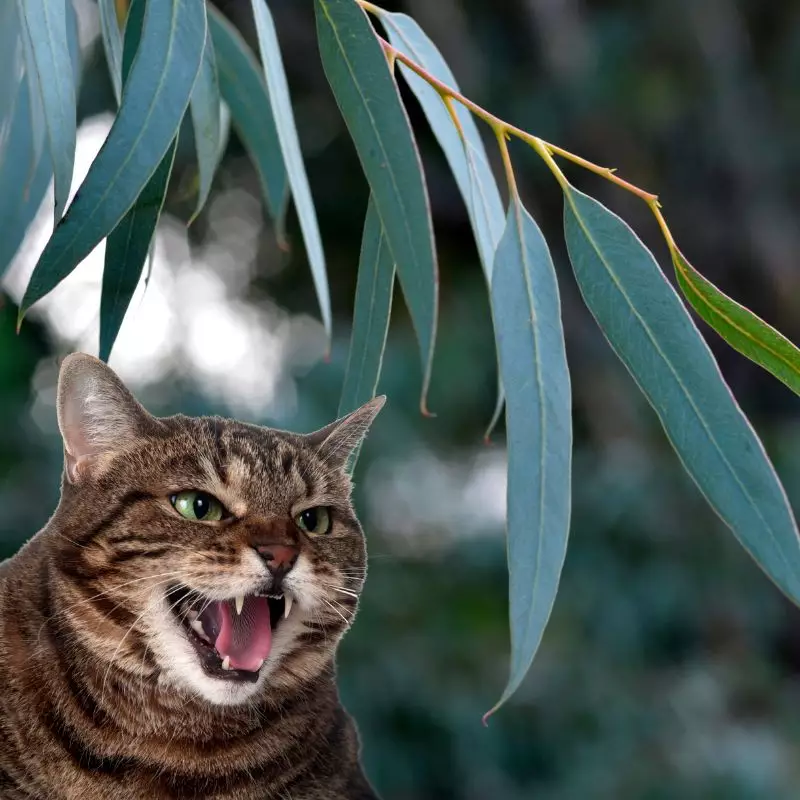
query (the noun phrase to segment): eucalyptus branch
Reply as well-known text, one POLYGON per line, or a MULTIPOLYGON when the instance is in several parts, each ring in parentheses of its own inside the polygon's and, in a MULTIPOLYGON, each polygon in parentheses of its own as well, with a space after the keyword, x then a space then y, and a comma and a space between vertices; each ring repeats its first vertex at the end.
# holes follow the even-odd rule
MULTIPOLYGON (((654 215, 671 254, 677 251, 675 242, 660 208, 657 195, 647 191, 619 177, 614 168, 604 167, 525 131, 496 116, 437 78, 382 37, 377 35, 392 68, 397 60, 416 74, 436 90, 445 104, 458 129, 460 125, 451 102, 456 101, 491 127, 500 145, 507 177, 511 175, 509 186, 516 188, 506 160, 507 152, 507 138, 513 136, 525 142, 541 157, 563 189, 568 187, 568 180, 552 156, 558 156, 594 173, 643 200, 654 215)), ((366 0, 356 0, 363 9, 379 18, 384 14, 385 10, 366 0)))

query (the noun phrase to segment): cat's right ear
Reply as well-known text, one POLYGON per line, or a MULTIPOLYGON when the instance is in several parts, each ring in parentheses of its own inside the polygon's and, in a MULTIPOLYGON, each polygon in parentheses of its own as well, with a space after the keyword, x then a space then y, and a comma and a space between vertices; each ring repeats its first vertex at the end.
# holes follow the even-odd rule
POLYGON ((361 444, 375 418, 386 402, 386 397, 382 395, 372 399, 356 410, 319 430, 306 435, 306 440, 312 444, 323 459, 333 466, 344 467, 350 457, 361 444))
POLYGON ((58 422, 64 445, 65 457, 65 472, 69 482, 75 483, 90 472, 94 465, 100 466, 105 458, 125 449, 139 439, 144 431, 154 420, 141 406, 113 371, 102 361, 81 352, 66 357, 62 364, 59 375, 57 398, 58 422))

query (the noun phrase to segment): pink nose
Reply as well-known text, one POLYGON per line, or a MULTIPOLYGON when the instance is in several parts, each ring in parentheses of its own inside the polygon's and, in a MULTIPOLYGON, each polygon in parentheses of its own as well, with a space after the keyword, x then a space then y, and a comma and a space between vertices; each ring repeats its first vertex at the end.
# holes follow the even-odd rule
POLYGON ((257 545, 256 550, 264 561, 271 574, 284 573, 288 572, 295 564, 299 555, 298 549, 294 547, 280 544, 257 545))

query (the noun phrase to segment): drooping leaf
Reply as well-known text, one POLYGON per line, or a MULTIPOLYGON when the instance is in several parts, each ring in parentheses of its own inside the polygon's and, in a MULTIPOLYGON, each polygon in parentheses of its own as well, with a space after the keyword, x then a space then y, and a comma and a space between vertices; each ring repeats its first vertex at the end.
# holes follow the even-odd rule
POLYGON ((375 396, 380 375, 391 313, 395 268, 374 202, 370 197, 363 232, 354 307, 352 330, 349 353, 337 417, 341 417, 355 410, 375 396))
POLYGON ((264 0, 251 0, 262 63, 274 119, 277 125, 277 133, 308 256, 326 335, 330 338, 332 330, 330 299, 325 259, 315 209, 303 161, 278 39, 272 15, 264 0))
MULTIPOLYGON (((108 359, 147 260, 164 201, 174 161, 178 141, 176 136, 156 170, 120 223, 107 238, 101 296, 99 357, 103 360, 108 359)), ((127 86, 135 54, 140 44, 144 21, 145 0, 133 0, 129 8, 124 40, 123 71, 123 85, 127 86)))
POLYGON ((701 317, 735 349, 774 375, 796 393, 800 395, 800 350, 784 336, 752 312, 723 293, 712 283, 698 272, 680 252, 673 253, 673 263, 682 292, 701 317))
MULTIPOLYGON (((7 113, 0 126, 0 187, 5 187, 0 194, 0 230, 4 232, 0 239, 0 278, 8 268, 24 238, 29 226, 41 205, 52 177, 51 161, 47 153, 41 154, 37 163, 31 127, 30 98, 29 86, 22 72, 21 31, 15 3, 6 3, 0 11, 0 64, 8 65, 10 75, 0 70, 0 88, 13 75, 13 95, 8 87, 7 105, 0 106, 7 113), (5 60, 13 52, 14 59, 5 60)), ((68 43, 76 85, 80 80, 80 53, 76 15, 73 7, 71 3, 67 7, 67 25, 68 43)))
POLYGON ((212 35, 207 35, 202 63, 192 94, 190 105, 199 172, 199 182, 198 201, 190 222, 194 220, 204 207, 208 198, 219 161, 222 138, 221 117, 221 100, 213 39, 212 35))
POLYGON ((616 353, 624 363, 659 416, 668 437, 686 469, 712 507, 769 576, 794 602, 800 602, 800 542, 796 525, 784 491, 760 441, 729 390, 710 351, 673 288, 664 277, 651 253, 621 219, 592 198, 572 188, 566 189, 565 222, 568 251, 582 295, 616 353))
MULTIPOLYGON (((505 215, 499 189, 489 164, 485 148, 472 114, 457 101, 452 104, 461 125, 465 141, 461 137, 439 93, 427 82, 400 62, 399 69, 417 98, 446 157, 468 211, 484 271, 490 285, 496 249, 505 227, 505 215)), ((395 48, 412 59, 433 76, 457 91, 459 87, 455 77, 440 52, 415 20, 405 14, 385 12, 379 17, 385 28, 390 42, 395 48)))
POLYGON ((268 211, 278 230, 279 240, 284 238, 282 226, 289 193, 289 184, 263 73, 252 52, 236 29, 214 7, 209 5, 209 29, 215 49, 221 95, 230 110, 232 124, 248 153, 258 173, 268 211))
POLYGON ((315 7, 319 45, 325 72, 354 143, 369 184, 421 348, 424 371, 421 406, 424 412, 431 371, 437 320, 438 276, 428 198, 421 164, 411 128, 381 46, 364 13, 354 0, 316 0, 315 7))
MULTIPOLYGON (((441 96, 431 85, 400 62, 399 69, 419 102, 444 153, 466 206, 487 284, 491 289, 491 277, 496 250, 505 226, 505 215, 498 186, 489 164, 484 144, 472 114, 458 102, 453 101, 452 106, 461 126, 460 134, 441 96)), ((379 17, 385 28, 390 42, 395 48, 412 59, 432 75, 456 91, 460 90, 455 77, 438 49, 414 19, 402 13, 381 12, 379 17)), ((487 440, 503 411, 503 388, 498 374, 498 395, 494 414, 486 432, 487 440)))
POLYGON ((23 77, 19 83, 11 118, 8 122, 8 132, 4 144, 4 156, 0 166, 0 187, 6 187, 0 194, 0 230, 4 231, 0 239, 0 278, 8 268, 25 236, 28 227, 41 204, 52 176, 51 162, 48 154, 43 154, 38 163, 34 164, 34 144, 31 132, 30 95, 28 82, 23 77), (32 164, 35 169, 31 177, 32 164))
POLYGON ((123 89, 127 87, 131 70, 140 47, 147 5, 153 0, 130 0, 127 11, 121 62, 121 77, 123 89))
POLYGON ((36 167, 40 160, 45 149, 46 135, 45 113, 35 65, 35 58, 32 43, 21 15, 19 15, 21 22, 21 38, 25 67, 24 71, 25 79, 28 85, 29 100, 29 111, 31 122, 32 155, 27 180, 31 178, 36 167), (32 70, 29 65, 34 65, 32 70))
POLYGON ((206 31, 205 4, 178 0, 147 0, 141 41, 122 95, 122 103, 109 135, 65 216, 56 228, 37 264, 21 303, 20 318, 31 305, 50 291, 62 280, 118 225, 161 162, 176 134, 187 106, 202 57, 206 31))
POLYGON ((490 715, 514 693, 530 667, 553 607, 566 551, 571 509, 571 395, 556 275, 546 242, 534 220, 515 196, 511 201, 506 228, 497 250, 492 279, 492 303, 495 314, 500 370, 506 393, 506 416, 508 453, 507 526, 510 593, 511 662, 509 682, 490 715))
POLYGON ((177 136, 156 171, 148 182, 132 207, 108 238, 106 245, 100 309, 100 336, 99 357, 107 362, 134 293, 137 287, 150 251, 172 170, 177 143, 177 136))
POLYGON ((69 196, 73 172, 76 143, 76 102, 75 79, 68 45, 67 22, 67 0, 17 0, 20 16, 24 19, 26 36, 30 45, 26 50, 26 70, 36 78, 35 84, 41 98, 46 132, 54 174, 55 206, 55 224, 60 220, 69 196))
POLYGON ((13 119, 16 103, 24 73, 24 65, 22 49, 21 22, 18 16, 16 3, 0 3, 0 169, 8 154, 8 130, 13 119))
POLYGON ((116 0, 98 0, 98 6, 102 41, 113 91, 118 105, 121 101, 122 79, 122 63, 123 41, 116 10, 116 0))

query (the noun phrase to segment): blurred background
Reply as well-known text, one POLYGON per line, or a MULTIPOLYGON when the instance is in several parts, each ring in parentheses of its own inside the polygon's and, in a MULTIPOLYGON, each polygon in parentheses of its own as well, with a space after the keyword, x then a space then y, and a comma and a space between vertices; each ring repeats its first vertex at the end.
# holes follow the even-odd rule
MULTIPOLYGON (((548 238, 559 273, 575 405, 574 509, 571 539, 558 600, 532 671, 517 696, 483 728, 479 718, 497 699, 506 679, 508 648, 504 522, 505 463, 502 429, 487 448, 481 437, 494 405, 495 363, 487 294, 462 201, 414 101, 409 103, 427 173, 441 265, 441 323, 430 404, 438 417, 424 420, 417 411, 421 378, 417 349, 401 297, 397 295, 380 390, 390 397, 358 464, 356 500, 370 540, 370 572, 359 620, 340 651, 340 682, 346 703, 360 724, 367 770, 386 800, 582 800, 586 798, 796 798, 800 776, 800 613, 778 593, 708 508, 670 450, 656 419, 581 304, 562 245, 560 191, 534 154, 515 142, 512 151, 523 196, 548 238)), ((790 0, 605 0, 387 0, 384 7, 411 13, 439 45, 468 95, 500 116, 603 165, 616 166, 625 178, 659 195, 680 248, 704 274, 795 340, 800 340, 800 147, 800 5, 790 0)), ((110 361, 153 413, 217 413, 307 431, 335 417, 346 358, 367 185, 319 64, 311 2, 272 0, 329 263, 336 332, 329 361, 296 218, 289 215, 289 252, 279 247, 264 212, 254 172, 233 135, 208 208, 189 230, 195 173, 190 140, 182 145, 147 284, 138 291, 110 361)), ((31 313, 15 336, 16 303, 53 223, 47 202, 0 289, 0 556, 9 555, 45 523, 57 501, 61 456, 54 405, 58 357, 75 349, 96 353, 101 249, 31 313)), ((800 399, 732 351, 701 324, 733 390, 765 441, 796 508, 800 502, 800 399)), ((109 129, 113 96, 106 76, 95 5, 79 0, 84 66, 76 181, 81 180, 109 129)), ((665 248, 645 206, 599 179, 567 169, 578 185, 627 218, 669 271, 665 248)), ((246 0, 216 0, 253 44, 252 18, 246 0)))

